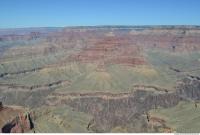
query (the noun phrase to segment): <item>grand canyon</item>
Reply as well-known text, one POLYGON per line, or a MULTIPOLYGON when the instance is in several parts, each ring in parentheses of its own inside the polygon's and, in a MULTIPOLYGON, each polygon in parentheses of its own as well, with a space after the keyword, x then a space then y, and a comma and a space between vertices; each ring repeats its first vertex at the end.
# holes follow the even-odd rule
POLYGON ((170 25, 168 26, 106 26, 60 27, 25 28, 5 29, 0 29, 0 124, 1 132, 6 133, 17 133, 21 132, 36 133, 51 133, 55 132, 62 133, 91 133, 95 132, 106 133, 131 132, 138 133, 149 133, 200 132, 200 101, 200 26, 194 26, 170 25))

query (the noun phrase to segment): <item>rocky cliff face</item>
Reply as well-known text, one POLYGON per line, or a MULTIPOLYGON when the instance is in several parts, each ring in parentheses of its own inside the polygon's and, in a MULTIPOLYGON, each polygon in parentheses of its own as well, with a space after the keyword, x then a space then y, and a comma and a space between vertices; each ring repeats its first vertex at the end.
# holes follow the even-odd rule
POLYGON ((177 92, 180 97, 192 100, 200 100, 200 79, 199 77, 191 76, 189 77, 184 79, 182 83, 180 83, 180 86, 179 84, 177 92))
POLYGON ((92 130, 99 130, 99 132, 110 132, 112 128, 119 126, 124 126, 125 128, 127 124, 131 124, 133 121, 137 120, 137 116, 144 121, 140 131, 148 131, 147 125, 143 126, 147 123, 147 119, 141 115, 145 115, 149 110, 153 109, 157 109, 158 107, 169 108, 174 106, 178 104, 182 100, 189 100, 187 99, 194 100, 192 99, 198 100, 200 97, 199 93, 199 89, 200 81, 195 79, 194 80, 190 78, 185 78, 178 86, 175 92, 169 92, 171 93, 165 92, 159 93, 155 92, 151 92, 143 90, 138 90, 134 92, 130 93, 125 93, 120 95, 118 94, 111 94, 107 93, 101 94, 78 94, 80 95, 75 94, 74 96, 69 94, 65 95, 54 94, 53 93, 54 97, 48 99, 47 102, 48 105, 56 105, 65 104, 70 106, 77 111, 88 113, 94 116, 95 125, 92 130))
MULTIPOLYGON (((174 106, 178 104, 182 100, 199 100, 199 89, 200 81, 195 78, 185 78, 179 84, 175 92, 167 92, 139 90, 133 91, 135 92, 117 94, 107 93, 91 93, 85 94, 72 93, 66 94, 57 94, 55 93, 45 101, 47 106, 52 106, 67 105, 71 107, 76 111, 81 112, 92 115, 94 118, 88 125, 88 132, 90 130, 94 132, 109 132, 116 127, 121 127, 126 128, 131 125, 132 125, 130 132, 156 132, 157 127, 154 122, 153 129, 149 130, 148 118, 147 120, 146 116, 149 110, 153 109, 157 109, 158 107, 169 108, 174 106), (142 124, 136 127, 135 123, 139 123, 142 124)), ((23 115, 18 116, 15 120, 10 123, 7 123, 2 129, 3 133, 4 128, 7 132, 7 126, 11 127, 10 132, 24 132, 31 129, 30 126, 29 114, 23 115), (21 122, 25 125, 26 129, 21 129, 17 120, 19 117, 21 122)), ((163 128, 167 130, 164 123, 163 128)), ((155 121, 152 117, 150 121, 155 121)))
MULTIPOLYGON (((76 93, 62 94, 55 93, 51 94, 52 96, 47 98, 44 105, 51 106, 57 106, 65 104, 73 108, 75 111, 84 112, 95 117, 89 130, 97 132, 111 132, 112 129, 119 126, 124 127, 128 125, 133 124, 136 122, 140 121, 142 127, 138 127, 135 129, 132 126, 132 130, 134 129, 134 132, 148 131, 148 122, 145 116, 148 111, 152 109, 155 109, 159 107, 167 108, 172 107, 178 104, 182 100, 199 100, 200 97, 199 92, 200 81, 196 78, 189 77, 182 80, 178 85, 175 92, 168 92, 160 90, 160 92, 158 87, 155 91, 137 90, 133 92, 113 94, 111 93, 86 93, 80 94, 76 93)), ((12 128, 11 132, 19 132, 24 131, 18 127, 16 120, 10 124, 12 128)), ((33 103, 34 106, 40 106, 42 102, 38 101, 38 103, 33 103)), ((24 116, 22 120, 23 121, 27 122, 27 116, 24 116)), ((29 99, 29 103, 33 99, 29 99)), ((22 105, 20 102, 17 103, 22 105)))
MULTIPOLYGON (((139 63, 144 64, 144 59, 141 54, 143 48, 159 48, 168 50, 173 52, 174 51, 180 52, 187 51, 195 51, 199 50, 200 36, 199 28, 183 26, 184 27, 177 27, 171 28, 165 27, 161 28, 157 27, 151 27, 139 29, 133 27, 127 28, 100 28, 96 27, 86 28, 68 28, 58 29, 53 31, 47 29, 41 30, 33 30, 28 32, 18 33, 17 32, 7 33, 0 35, 0 41, 8 41, 25 40, 23 41, 41 39, 42 41, 38 43, 43 45, 39 47, 34 47, 29 51, 30 48, 21 48, 26 55, 29 55, 37 52, 37 54, 46 54, 54 52, 65 49, 76 50, 71 57, 80 61, 92 61, 100 59, 103 57, 111 61, 117 59, 121 59, 117 57, 119 55, 125 57, 121 60, 127 64, 125 61, 135 61, 139 63), (117 56, 113 58, 109 56, 117 56), (132 54, 132 57, 129 56, 132 54)), ((16 55, 22 54, 19 53, 20 49, 15 50, 16 55)))
POLYGON ((2 127, 2 133, 21 133, 30 132, 30 130, 34 129, 34 123, 33 125, 32 115, 29 113, 25 114, 21 114, 17 116, 10 122, 6 124, 2 127))
MULTIPOLYGON (((184 26, 182 27, 149 27, 145 28, 125 27, 102 27, 66 28, 54 31, 43 30, 45 31, 31 31, 23 33, 12 33, 0 34, 0 56, 0 95, 6 96, 5 105, 19 105, 33 108, 38 108, 43 105, 46 106, 53 106, 68 105, 76 111, 85 113, 93 116, 94 118, 88 125, 87 130, 97 132, 112 132, 114 129, 127 128, 127 132, 146 132, 150 131, 155 132, 157 126, 164 126, 163 121, 157 118, 149 118, 153 121, 156 121, 157 125, 153 125, 153 129, 149 130, 149 123, 146 115, 148 111, 159 107, 168 108, 175 106, 182 100, 200 100, 200 80, 198 76, 186 75, 182 72, 189 74, 190 69, 193 73, 198 73, 198 69, 194 71, 194 67, 198 67, 200 46, 200 28, 184 26), (150 50, 153 51, 167 52, 170 57, 163 58, 151 57, 155 60, 149 61, 150 56, 145 52, 150 50), (174 90, 167 88, 163 88, 163 81, 167 84, 169 80, 176 80, 181 78, 174 90), (87 91, 82 90, 82 85, 91 85, 91 81, 94 85, 105 85, 107 89, 102 89, 94 90, 95 87, 88 87, 87 91), (183 71, 181 66, 188 60, 191 64, 184 66, 183 71), (129 83, 131 87, 123 87, 129 83), (188 56, 186 60, 181 59, 186 56, 188 56), (184 63, 179 63, 179 58, 184 63), (155 84, 149 83, 153 80, 155 84), (118 89, 113 91, 114 88, 118 89)), ((20 120, 15 120, 8 122, 5 129, 10 128, 9 132, 24 132, 31 129, 29 115, 19 115, 20 120), (20 123, 26 127, 26 129, 20 129, 20 123)))

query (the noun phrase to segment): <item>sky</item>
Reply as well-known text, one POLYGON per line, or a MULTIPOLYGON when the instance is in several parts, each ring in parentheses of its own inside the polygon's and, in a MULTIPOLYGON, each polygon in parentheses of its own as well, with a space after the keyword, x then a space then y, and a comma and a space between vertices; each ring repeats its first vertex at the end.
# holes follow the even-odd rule
POLYGON ((200 25, 200 0, 0 0, 0 28, 10 28, 33 27, 53 27, 76 26, 84 26, 107 25, 200 25))

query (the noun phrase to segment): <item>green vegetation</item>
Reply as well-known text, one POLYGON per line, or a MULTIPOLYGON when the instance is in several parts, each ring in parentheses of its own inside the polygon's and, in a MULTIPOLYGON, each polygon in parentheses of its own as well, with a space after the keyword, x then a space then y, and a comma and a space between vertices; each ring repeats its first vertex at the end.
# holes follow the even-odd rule
POLYGON ((185 71, 185 72, 181 74, 183 75, 187 73, 194 74, 199 74, 200 76, 200 68, 197 67, 200 67, 200 53, 199 51, 195 52, 175 52, 177 53, 166 51, 161 50, 155 49, 157 50, 148 50, 147 53, 147 57, 146 57, 148 60, 156 69, 166 73, 166 75, 174 77, 172 76, 176 75, 178 77, 180 77, 180 75, 178 76, 178 74, 174 71, 169 69, 169 67, 171 67, 177 69, 181 71, 185 71))
POLYGON ((92 120, 92 117, 84 113, 75 111, 71 108, 67 106, 60 106, 58 107, 42 107, 35 111, 36 113, 36 120, 34 121, 36 134, 37 133, 60 133, 73 132, 82 132, 80 133, 88 132, 87 127, 88 123, 92 120))
POLYGON ((164 119, 166 120, 166 124, 172 128, 177 132, 184 133, 184 132, 191 133, 196 132, 200 132, 200 122, 199 124, 200 118, 200 104, 197 105, 197 108, 195 108, 195 104, 192 102, 180 102, 177 106, 170 108, 160 108, 155 110, 151 110, 150 113, 153 116, 159 117, 164 119))
POLYGON ((30 56, 15 57, 11 58, 8 60, 4 61, 0 63, 0 73, 10 73, 17 72, 25 70, 28 70, 41 67, 48 65, 53 64, 63 57, 65 55, 67 55, 63 52, 58 52, 60 53, 47 55, 30 56))
POLYGON ((55 91, 60 92, 94 92, 100 91, 107 92, 126 92, 132 90, 134 85, 140 84, 151 85, 166 87, 168 88, 169 84, 173 84, 173 80, 163 77, 163 75, 150 67, 146 66, 131 67, 127 66, 113 65, 107 65, 104 70, 105 71, 98 71, 96 70, 96 66, 91 64, 87 65, 80 64, 74 68, 73 69, 80 72, 76 72, 76 77, 70 77, 73 78, 71 85, 67 86, 62 86, 55 91))
POLYGON ((52 67, 48 67, 38 71, 29 73, 9 76, 0 80, 0 82, 5 83, 12 83, 29 86, 46 84, 54 82, 60 80, 67 80, 71 82, 70 85, 64 85, 58 88, 60 92, 61 91, 66 91, 64 92, 71 91, 104 91, 121 92, 125 90, 131 90, 133 86, 138 84, 143 85, 143 84, 148 85, 163 86, 161 87, 171 88, 175 85, 173 79, 158 71, 151 67, 147 66, 142 66, 134 67, 115 65, 108 65, 105 67, 105 71, 97 71, 97 65, 93 64, 68 63, 65 64, 65 65, 52 67))

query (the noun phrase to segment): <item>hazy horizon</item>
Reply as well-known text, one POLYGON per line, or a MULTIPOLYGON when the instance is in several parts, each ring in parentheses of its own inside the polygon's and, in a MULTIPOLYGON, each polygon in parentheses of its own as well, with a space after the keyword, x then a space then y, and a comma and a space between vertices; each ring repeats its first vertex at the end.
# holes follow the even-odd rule
POLYGON ((62 28, 60 29, 65 28, 80 28, 78 27, 82 28, 86 27, 91 28, 97 27, 98 28, 110 27, 111 28, 119 27, 132 28, 139 28, 137 27, 141 28, 145 27, 146 28, 151 27, 155 28, 153 27, 179 27, 177 28, 182 27, 180 28, 185 27, 193 27, 197 28, 196 27, 200 28, 200 25, 80 25, 82 26, 76 25, 77 26, 70 25, 72 26, 43 26, 45 27, 41 26, 29 27, 28 26, 22 27, 15 27, 1 28, 0 26, 0 30, 6 30, 15 29, 13 30, 18 29, 52 29, 56 28, 54 29, 62 28))

